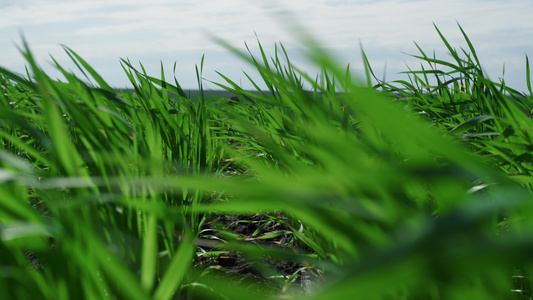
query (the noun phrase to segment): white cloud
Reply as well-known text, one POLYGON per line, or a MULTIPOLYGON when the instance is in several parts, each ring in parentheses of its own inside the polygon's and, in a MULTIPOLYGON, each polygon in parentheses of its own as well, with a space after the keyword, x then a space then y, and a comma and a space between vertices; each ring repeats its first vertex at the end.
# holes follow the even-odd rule
MULTIPOLYGON (((173 57, 179 61, 181 55, 189 58, 193 50, 199 54, 221 49, 203 34, 209 32, 242 48, 243 42, 255 43, 254 30, 265 47, 270 48, 274 42, 281 41, 289 48, 294 49, 298 45, 297 34, 289 32, 286 20, 296 20, 325 46, 343 54, 344 60, 354 63, 360 61, 359 40, 363 43, 368 55, 380 66, 387 62, 390 72, 404 70, 404 61, 414 61, 400 52, 416 53, 413 40, 429 53, 435 48, 439 54, 444 54, 445 50, 432 24, 434 21, 452 45, 467 47, 455 22, 460 23, 476 47, 479 54, 491 69, 500 69, 504 61, 509 68, 517 68, 523 65, 523 54, 518 59, 516 53, 533 53, 533 21, 530 16, 533 5, 529 0, 493 1, 433 0, 417 1, 383 0, 379 1, 305 0, 280 1, 216 0, 194 1, 159 0, 155 1, 127 0, 80 0, 70 1, 48 0, 17 0, 0 9, 0 55, 5 58, 1 64, 18 68, 23 63, 15 57, 12 42, 20 40, 18 30, 23 30, 36 54, 43 59, 49 51, 55 56, 62 51, 56 44, 66 44, 94 63, 95 67, 122 57, 141 57, 146 58, 173 57), (284 14, 283 9, 291 12, 284 14)), ((211 67, 236 65, 230 72, 235 74, 239 72, 238 62, 218 61, 214 59, 211 67)), ((121 72, 117 63, 117 73, 121 72)))

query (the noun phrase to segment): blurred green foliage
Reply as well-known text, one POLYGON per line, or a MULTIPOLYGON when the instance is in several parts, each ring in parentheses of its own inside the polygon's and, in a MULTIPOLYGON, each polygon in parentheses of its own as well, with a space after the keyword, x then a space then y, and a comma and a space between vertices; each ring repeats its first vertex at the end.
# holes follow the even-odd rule
MULTIPOLYGON (((1 299, 240 299, 275 297, 323 299, 530 299, 533 204, 531 197, 532 171, 532 96, 486 78, 471 42, 461 29, 468 47, 457 51, 436 29, 453 58, 452 62, 430 57, 419 47, 422 70, 407 72, 409 81, 383 82, 376 77, 363 51, 368 86, 353 81, 349 69, 340 69, 332 57, 309 39, 309 58, 324 70, 314 78, 293 66, 282 44, 270 59, 259 42, 260 57, 225 46, 257 69, 267 90, 251 80, 257 91, 247 91, 221 73, 224 83, 214 83, 238 96, 230 101, 205 101, 202 82, 203 58, 196 70, 200 94, 197 100, 187 95, 176 80, 169 82, 163 70, 157 79, 123 59, 122 65, 135 90, 130 93, 117 93, 74 50, 64 49, 85 77, 84 81, 55 63, 67 81, 52 80, 36 63, 26 43, 22 48, 31 76, 25 78, 0 67, 0 287, 1 299), (198 250, 206 239, 207 219, 213 215, 247 215, 260 213, 269 216, 264 224, 279 223, 285 230, 258 237, 254 240, 287 235, 289 247, 271 247, 243 241, 229 233, 218 238, 216 254, 237 251, 250 258, 269 257, 303 266, 291 277, 278 280, 278 285, 254 288, 217 275, 213 268, 200 268, 193 262, 205 254, 198 250), (315 287, 304 293, 294 282, 308 273, 315 287)), ((526 57, 527 80, 530 84, 529 62, 526 57)), ((265 265, 261 272, 273 272, 265 265)))

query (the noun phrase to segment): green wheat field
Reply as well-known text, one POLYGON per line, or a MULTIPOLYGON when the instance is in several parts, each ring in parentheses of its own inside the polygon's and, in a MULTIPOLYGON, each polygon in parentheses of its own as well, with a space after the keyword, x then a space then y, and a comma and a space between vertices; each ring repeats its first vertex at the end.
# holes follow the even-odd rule
POLYGON ((65 80, 52 79, 38 66, 25 40, 20 50, 27 63, 28 74, 20 75, 0 67, 0 299, 430 299, 533 299, 530 277, 533 273, 533 103, 529 62, 525 57, 527 94, 486 78, 475 49, 461 27, 467 48, 456 50, 436 28, 449 53, 445 61, 418 47, 419 70, 406 70, 405 80, 386 82, 379 80, 362 50, 366 76, 361 82, 310 39, 306 40, 309 60, 323 71, 311 75, 292 64, 282 44, 275 45, 273 57, 268 57, 259 41, 260 56, 217 41, 256 70, 263 82, 250 82, 257 90, 245 90, 225 75, 214 85, 230 93, 228 97, 212 95, 202 87, 203 58, 196 67, 199 94, 190 96, 169 74, 149 74, 126 59, 121 64, 134 89, 117 92, 85 60, 68 47, 64 50, 79 69, 75 75, 53 61, 65 80))

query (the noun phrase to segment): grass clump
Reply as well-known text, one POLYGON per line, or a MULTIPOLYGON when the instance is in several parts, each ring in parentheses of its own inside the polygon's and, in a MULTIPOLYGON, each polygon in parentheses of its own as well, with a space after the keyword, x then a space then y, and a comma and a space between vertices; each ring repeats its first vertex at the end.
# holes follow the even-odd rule
MULTIPOLYGON (((159 79, 123 60, 122 65, 135 90, 130 93, 116 93, 82 58, 69 48, 64 48, 88 81, 83 81, 54 62, 67 81, 53 80, 38 67, 26 43, 22 50, 32 76, 25 78, 0 68, 0 138, 2 142, 0 184, 0 293, 4 298, 81 299, 239 299, 275 297, 330 299, 444 299, 463 297, 471 299, 528 299, 532 221, 530 133, 531 89, 528 95, 485 78, 474 48, 465 34, 468 50, 456 51, 436 29, 455 60, 450 62, 427 56, 419 47, 422 70, 408 72, 410 81, 382 82, 366 87, 352 80, 349 69, 339 69, 330 56, 314 46, 308 56, 324 70, 314 78, 292 65, 283 45, 276 46, 274 58, 267 57, 260 43, 260 57, 226 46, 257 69, 267 90, 250 80, 256 91, 247 91, 221 73, 224 83, 214 83, 236 95, 229 101, 207 101, 202 86, 203 60, 196 69, 200 93, 198 100, 187 95, 176 80, 170 83, 162 69, 159 79)), ((363 52, 369 81, 374 74, 363 52)))

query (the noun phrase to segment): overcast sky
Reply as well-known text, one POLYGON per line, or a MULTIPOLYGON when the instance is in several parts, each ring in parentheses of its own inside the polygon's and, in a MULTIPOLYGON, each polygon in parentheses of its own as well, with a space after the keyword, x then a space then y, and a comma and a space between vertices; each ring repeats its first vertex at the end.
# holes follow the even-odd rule
MULTIPOLYGON (((183 88, 197 88, 194 65, 199 63, 205 53, 204 77, 209 80, 223 82, 214 71, 219 71, 249 89, 241 70, 250 71, 249 67, 210 39, 208 32, 243 50, 245 41, 256 52, 256 33, 264 47, 272 53, 275 42, 282 42, 298 66, 310 73, 316 72, 300 55, 301 44, 297 35, 280 16, 280 10, 289 11, 292 20, 297 20, 344 64, 350 63, 352 69, 361 70, 362 66, 359 42, 363 45, 373 67, 381 78, 384 72, 387 80, 406 79, 398 72, 419 68, 419 63, 405 54, 418 54, 413 40, 429 53, 435 50, 439 58, 450 59, 432 24, 435 23, 454 47, 467 47, 457 26, 458 21, 472 41, 483 66, 493 81, 501 77, 505 63, 505 79, 508 85, 526 91, 525 55, 533 56, 533 0, 492 1, 488 0, 312 0, 275 1, 271 0, 202 0, 141 0, 1 0, 0 5, 0 65, 16 72, 24 72, 24 61, 18 51, 22 31, 42 67, 55 77, 50 62, 49 54, 68 68, 74 68, 69 62, 60 45, 67 45, 88 61, 113 87, 130 87, 118 58, 128 58, 136 64, 140 61, 151 75, 159 76, 159 67, 162 60, 168 75, 172 75, 172 65, 177 62, 177 78, 183 88)), ((213 84, 205 83, 209 87, 214 88, 213 84)))

